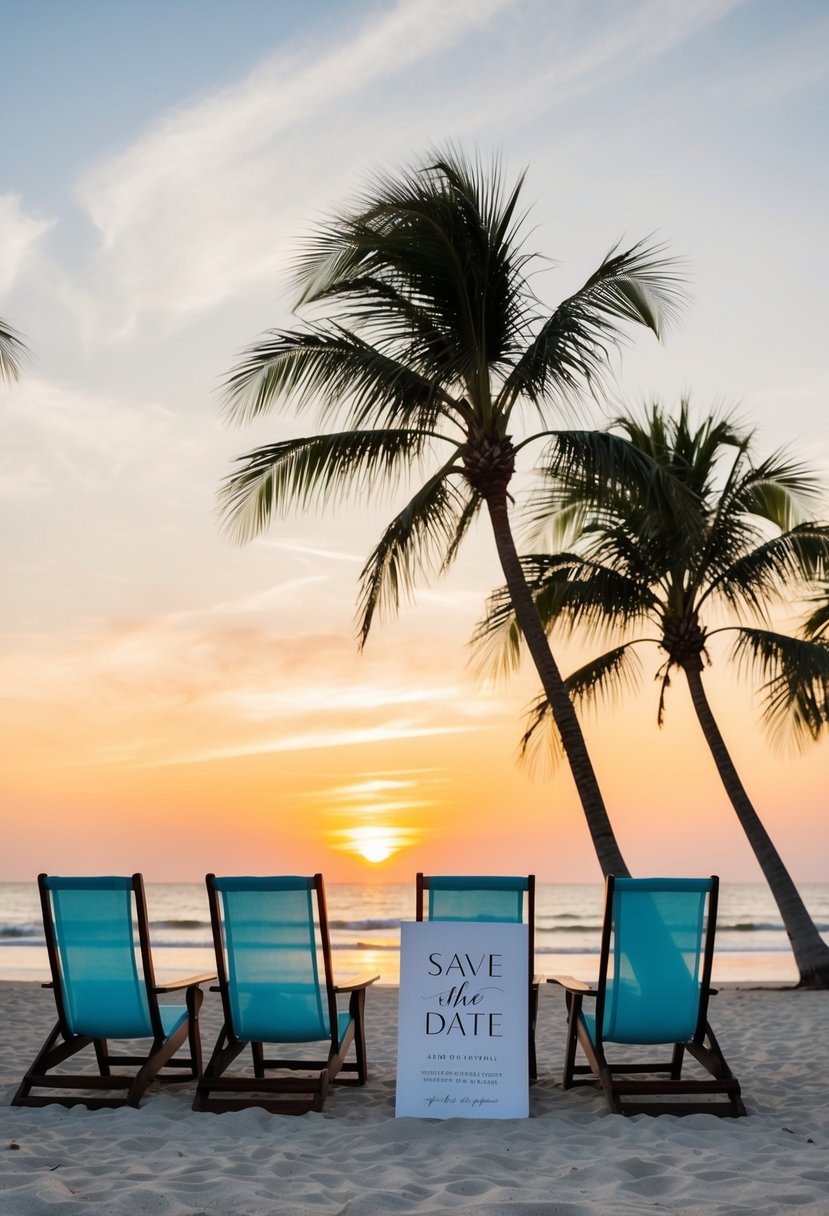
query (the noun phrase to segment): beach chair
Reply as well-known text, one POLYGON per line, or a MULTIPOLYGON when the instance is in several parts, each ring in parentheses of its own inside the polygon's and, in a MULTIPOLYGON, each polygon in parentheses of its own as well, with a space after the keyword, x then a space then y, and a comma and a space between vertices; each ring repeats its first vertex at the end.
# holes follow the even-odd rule
POLYGON ((150 947, 145 896, 141 874, 130 877, 58 877, 41 874, 38 880, 52 981, 44 986, 53 989, 59 1019, 11 1101, 15 1106, 84 1105, 92 1109, 127 1105, 137 1107, 151 1080, 180 1081, 196 1078, 202 1068, 198 1016, 203 997, 199 984, 216 978, 212 973, 157 985, 155 981, 150 947), (94 1050, 98 1072, 71 1073, 58 1070, 62 1063, 91 1045, 94 1050), (109 1040, 149 1040, 152 1044, 140 1054, 110 1054, 109 1040), (185 990, 185 1004, 159 1004, 158 995, 185 990), (173 1058, 185 1041, 189 1041, 189 1056, 173 1058), (105 1096, 106 1091, 125 1091, 127 1095, 105 1096), (34 1089, 54 1091, 48 1094, 30 1092, 34 1089), (112 1071, 129 1065, 129 1072, 112 1071))
POLYGON ((535 1041, 539 988, 545 978, 534 973, 535 876, 440 876, 418 873, 416 877, 416 921, 484 921, 528 924, 528 973, 529 995, 528 1059, 530 1080, 537 1080, 537 1062, 535 1041))
POLYGON ((299 1114, 322 1109, 331 1083, 363 1085, 367 1078, 364 1014, 366 988, 380 977, 362 977, 339 987, 334 984, 323 879, 319 873, 313 877, 217 877, 211 873, 206 877, 224 1021, 214 1052, 198 1084, 193 1110, 222 1111, 258 1106, 277 1113, 299 1114), (266 1057, 265 1046, 324 1043, 328 1044, 327 1058, 266 1057), (226 1075, 227 1068, 249 1043, 251 1047, 253 1075, 226 1075), (338 994, 348 994, 348 1011, 338 1010, 338 994), (353 1044, 354 1060, 345 1060, 353 1044), (285 1075, 297 1072, 307 1076, 285 1075))
POLYGON ((549 978, 565 987, 568 1018, 563 1087, 600 1082, 611 1111, 622 1114, 703 1113, 732 1116, 745 1115, 739 1083, 730 1070, 707 1020, 717 907, 718 879, 633 879, 607 877, 598 982, 594 987, 564 975, 549 978), (631 1046, 671 1048, 670 1059, 630 1062, 631 1046), (681 1075, 686 1054, 693 1057, 708 1075, 701 1079, 681 1075), (630 1051, 624 1062, 609 1062, 605 1049, 622 1045, 630 1051), (577 1046, 581 1048, 588 1064, 576 1064, 577 1046), (596 1002, 591 1012, 584 1012, 584 1001, 596 1002))

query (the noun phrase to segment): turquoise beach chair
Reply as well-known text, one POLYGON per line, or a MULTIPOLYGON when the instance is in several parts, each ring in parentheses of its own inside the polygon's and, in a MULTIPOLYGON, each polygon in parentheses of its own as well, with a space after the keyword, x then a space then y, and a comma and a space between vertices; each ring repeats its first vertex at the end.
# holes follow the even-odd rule
POLYGON ((91 1108, 138 1105, 151 1080, 180 1081, 196 1078, 202 1068, 198 1016, 203 997, 199 984, 216 978, 209 974, 156 985, 149 940, 146 904, 141 874, 130 877, 57 877, 41 874, 38 879, 52 983, 59 1020, 12 1098, 12 1105, 41 1106, 53 1103, 69 1106, 81 1104, 91 1108), (69 1073, 58 1071, 58 1065, 90 1046, 94 1049, 98 1072, 69 1073), (153 1041, 144 1054, 110 1055, 108 1040, 139 1040, 149 1038, 153 1041), (159 1005, 158 995, 186 989, 184 1005, 159 1005), (172 1059, 185 1040, 189 1040, 190 1056, 172 1059), (126 1096, 100 1096, 102 1091, 127 1090, 126 1096), (128 1075, 111 1071, 124 1065, 132 1066, 128 1075), (31 1094, 32 1089, 50 1089, 50 1094, 31 1094), (179 1072, 159 1074, 164 1066, 179 1072), (67 1095, 66 1090, 90 1092, 67 1095))
POLYGON ((418 873, 416 877, 416 920, 421 921, 482 921, 528 924, 529 1039, 528 1044, 529 1080, 537 1080, 537 1064, 535 1038, 539 988, 544 978, 534 974, 535 875, 519 876, 437 876, 418 873))
POLYGON ((228 1111, 255 1105, 277 1113, 299 1114, 322 1109, 331 1081, 361 1085, 367 1080, 364 1016, 365 991, 379 976, 361 978, 341 987, 334 984, 323 879, 319 873, 313 877, 222 877, 206 876, 224 1021, 214 1052, 198 1084, 193 1110, 228 1111), (327 1042, 327 1059, 265 1057, 265 1044, 307 1044, 327 1042), (253 1075, 226 1075, 227 1068, 249 1043, 252 1051, 253 1075), (337 996, 348 993, 348 1011, 339 1011, 337 996), (305 1072, 311 1076, 284 1076, 285 1070, 305 1072), (345 1061, 353 1043, 355 1061, 345 1061), (278 1070, 276 1076, 266 1076, 267 1070, 278 1070), (357 1074, 345 1079, 340 1072, 357 1074))
POLYGON ((566 976, 550 977, 565 988, 569 1015, 563 1087, 600 1081, 612 1112, 624 1114, 705 1113, 734 1116, 745 1115, 739 1083, 730 1070, 707 1021, 716 919, 718 879, 635 879, 607 877, 598 984, 592 986, 566 976), (662 1062, 610 1063, 604 1049, 610 1045, 672 1046, 671 1059, 662 1062), (696 1059, 709 1075, 701 1079, 681 1076, 686 1053, 696 1059), (595 1000, 594 1012, 584 1012, 584 999, 595 1000), (588 1064, 575 1064, 579 1044, 588 1064), (639 1074, 639 1080, 626 1079, 629 1074, 639 1074), (653 1075, 668 1073, 667 1080, 653 1075))

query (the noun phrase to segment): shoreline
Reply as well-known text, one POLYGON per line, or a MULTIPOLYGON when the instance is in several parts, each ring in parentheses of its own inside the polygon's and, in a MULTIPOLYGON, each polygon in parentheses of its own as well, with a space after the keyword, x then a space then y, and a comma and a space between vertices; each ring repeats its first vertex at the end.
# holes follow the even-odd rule
MULTIPOLYGON (((798 973, 791 950, 776 951, 715 952, 713 982, 718 987, 735 983, 742 985, 756 984, 797 985, 798 973)), ((380 973, 382 984, 396 986, 399 981, 399 945, 381 950, 346 948, 333 948, 334 973, 339 977, 367 972, 380 973)), ((0 944, 0 982, 25 982, 38 984, 49 980, 50 976, 45 946, 0 944)), ((153 955, 156 972, 160 979, 212 971, 216 965, 212 946, 196 948, 153 945, 153 955)), ((595 976, 598 966, 598 950, 589 952, 557 953, 536 953, 535 972, 544 975, 565 973, 589 980, 595 976)))
MULTIPOLYGON (((54 1022, 54 999, 34 981, 0 981, 0 1014, 7 1032, 0 1043, 0 1145, 7 1149, 0 1158, 0 1201, 5 1216, 132 1216, 147 1211, 159 1216, 428 1216, 450 1212, 455 1216, 599 1216, 673 1212, 695 1216, 828 1216, 829 1196, 829 993, 765 984, 723 985, 711 1004, 711 1024, 742 1087, 749 1116, 734 1120, 705 1115, 624 1118, 607 1112, 602 1095, 591 1087, 563 1092, 560 1083, 565 1024, 563 990, 548 984, 541 991, 538 1028, 539 1081, 530 1088, 530 1118, 517 1121, 394 1119, 398 989, 389 983, 368 992, 366 1022, 370 1076, 365 1088, 335 1087, 322 1112, 295 1117, 272 1115, 258 1109, 219 1115, 191 1112, 192 1084, 151 1088, 139 1111, 9 1107, 15 1087, 54 1022)), ((203 1045, 209 1053, 221 1021, 219 997, 206 991, 202 1025, 203 1045)))

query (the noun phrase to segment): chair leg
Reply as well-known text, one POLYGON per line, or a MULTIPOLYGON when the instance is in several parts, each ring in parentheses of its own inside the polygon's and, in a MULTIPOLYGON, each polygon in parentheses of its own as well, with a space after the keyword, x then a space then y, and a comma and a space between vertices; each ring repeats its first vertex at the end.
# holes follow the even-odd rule
POLYGON ((611 1067, 608 1065, 602 1044, 593 1042, 583 1018, 579 1017, 576 1023, 576 1030, 578 1039, 586 1058, 594 1079, 598 1079, 602 1087, 609 1108, 612 1113, 622 1113, 621 1102, 615 1085, 611 1067))
POLYGON ((204 998, 204 994, 200 987, 194 987, 187 990, 186 999, 189 1016, 189 1031, 188 1036, 192 1071, 191 1076, 197 1079, 201 1077, 203 1066, 199 1014, 204 998))
POLYGON ((137 1108, 148 1086, 162 1068, 186 1040, 189 1032, 189 1026, 186 1022, 171 1036, 166 1039, 155 1040, 151 1051, 146 1061, 136 1075, 128 1091, 127 1105, 137 1108))
POLYGON ((685 1046, 681 1043, 675 1044, 672 1059, 670 1074, 672 1080, 680 1080, 684 1060, 685 1046))
POLYGON ((128 1093, 127 1105, 137 1107, 148 1086, 187 1040, 190 1051, 190 1060, 182 1062, 185 1067, 189 1061, 189 1071, 182 1071, 179 1076, 161 1079, 181 1081, 200 1077, 202 1067, 200 1033, 198 1018, 204 995, 200 988, 194 987, 187 990, 186 999, 188 1018, 171 1037, 154 1041, 152 1050, 133 1080, 128 1093))
POLYGON ((68 1058, 90 1045, 94 1041, 86 1036, 75 1036, 58 1043, 61 1032, 60 1023, 57 1023, 47 1038, 43 1046, 25 1075, 10 1104, 16 1106, 27 1105, 28 1094, 35 1085, 50 1083, 44 1079, 49 1071, 68 1058))
POLYGON ((353 1023, 354 1031, 354 1043, 357 1079, 355 1084, 364 1085, 368 1078, 368 1074, 364 1019, 365 999, 365 988, 352 992, 349 1003, 349 1013, 353 1023))
POLYGON ((101 1076, 111 1076, 111 1071, 109 1061, 108 1045, 106 1039, 94 1039, 94 1048, 99 1070, 101 1076))
MULTIPOLYGON (((268 1068, 291 1068, 296 1062, 289 1060, 272 1060, 265 1058, 263 1044, 251 1044, 255 1069, 257 1060, 261 1060, 262 1076, 223 1076, 233 1060, 249 1045, 245 1041, 231 1040, 227 1029, 223 1026, 209 1061, 199 1081, 192 1107, 194 1111, 220 1112, 245 1109, 257 1106, 274 1113, 298 1115, 323 1109, 331 1078, 332 1060, 313 1077, 267 1078, 265 1074, 268 1068)), ((350 1033, 343 1042, 343 1053, 351 1042, 350 1033)), ((334 1056, 334 1067, 340 1057, 334 1056)))
POLYGON ((210 1097, 210 1092, 213 1087, 212 1082, 217 1081, 232 1062, 244 1049, 247 1044, 243 1041, 237 1040, 230 1042, 226 1027, 222 1026, 210 1059, 207 1065, 203 1070, 199 1080, 192 1108, 194 1110, 207 1110, 210 1097))
POLYGON ((12 1105, 44 1105, 50 1102, 59 1102, 63 1105, 86 1105, 91 1109, 104 1106, 127 1105, 137 1107, 149 1084, 189 1037, 190 1047, 189 1073, 183 1069, 180 1076, 165 1078, 171 1080, 186 1080, 200 1075, 202 1065, 200 1038, 197 1015, 204 996, 199 988, 188 992, 188 1010, 190 1015, 172 1037, 155 1039, 147 1058, 117 1055, 110 1057, 108 1040, 77 1035, 58 1041, 61 1035, 60 1022, 56 1025, 12 1098, 12 1105), (91 1045, 94 1050, 100 1076, 88 1075, 49 1074, 58 1064, 91 1045), (126 1100, 90 1095, 71 1100, 64 1097, 29 1097, 32 1088, 41 1086, 57 1090, 69 1088, 93 1091, 127 1089, 126 1100), (111 1071, 112 1065, 141 1064, 138 1073, 129 1076, 111 1071))
MULTIPOLYGON (((593 1043, 583 1018, 579 1018, 576 1026, 578 1041, 588 1061, 589 1068, 571 1067, 570 1084, 578 1084, 572 1078, 572 1072, 592 1071, 591 1080, 600 1082, 610 1111, 622 1115, 645 1114, 650 1115, 704 1113, 737 1117, 746 1114, 738 1082, 729 1069, 710 1027, 706 1027, 705 1041, 673 1044, 672 1060, 655 1063, 608 1063, 602 1043, 593 1043), (682 1079, 681 1073, 686 1052, 702 1064, 713 1080, 682 1079), (653 1074, 668 1073, 669 1079, 657 1079, 653 1074), (640 1075, 642 1079, 628 1079, 631 1073, 640 1075)), ((568 1024, 568 1056, 566 1071, 572 1063, 570 1028, 568 1024)))
POLYGON ((319 1088, 313 1098, 310 1109, 314 1111, 320 1111, 323 1109, 328 1093, 330 1079, 330 1074, 326 1071, 322 1071, 319 1077, 319 1088))
POLYGON ((264 1047, 262 1043, 252 1042, 251 1045, 254 1071, 254 1075, 258 1078, 265 1078, 264 1052, 264 1047))
MULTIPOLYGON (((344 1085, 362 1085, 365 1077, 361 1078, 361 1063, 359 1059, 359 1050, 357 1046, 357 1027, 353 1017, 345 1034, 335 1050, 332 1043, 327 1062, 326 1073, 329 1081, 344 1085), (346 1062, 352 1044, 355 1044, 355 1063, 346 1062), (356 1073, 356 1076, 341 1076, 341 1070, 351 1073, 356 1073)), ((362 1066, 364 1073, 364 1056, 362 1066)))
POLYGON ((529 1001, 530 1022, 529 1027, 528 1052, 529 1078, 531 1082, 536 1081, 538 1077, 536 1045, 536 1030, 539 996, 539 985, 533 983, 530 988, 529 1001))
POLYGON ((562 1085, 564 1089, 570 1088, 573 1083, 578 1038, 577 1033, 578 1020, 582 1006, 582 998, 576 994, 566 992, 566 1000, 568 1015, 567 1032, 564 1067, 562 1085))
POLYGON ((716 1079, 733 1083, 727 1088, 732 1114, 739 1117, 747 1114, 741 1095, 740 1085, 727 1063, 717 1040, 709 1024, 706 1024, 704 1039, 703 1043, 688 1042, 687 1049, 716 1079))

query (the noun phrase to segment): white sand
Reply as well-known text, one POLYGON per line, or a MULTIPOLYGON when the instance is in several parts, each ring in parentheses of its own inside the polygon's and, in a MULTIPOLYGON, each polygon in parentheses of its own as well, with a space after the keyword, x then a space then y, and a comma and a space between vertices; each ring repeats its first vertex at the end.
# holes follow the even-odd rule
MULTIPOLYGON (((735 1121, 706 1115, 625 1118, 607 1114, 602 1095, 589 1090, 562 1092, 559 1083, 565 1010, 560 989, 542 989, 539 1022, 539 1082, 531 1088, 531 1118, 518 1122, 394 1119, 397 989, 376 987, 368 993, 367 1024, 371 1078, 365 1089, 335 1089, 322 1113, 289 1118, 256 1110, 218 1115, 191 1112, 192 1085, 150 1090, 140 1110, 16 1109, 7 1105, 18 1082, 54 1020, 52 995, 33 984, 1 983, 0 988, 0 1092, 0 1213, 4 1216, 237 1214, 241 1216, 379 1216, 386 1213, 574 1216, 647 1212, 829 1215, 829 994, 764 989, 723 991, 713 1002, 712 1022, 731 1066, 740 1078, 749 1117, 735 1121)), ((204 1044, 209 1052, 219 1021, 218 997, 208 993, 203 1020, 204 1044)))

